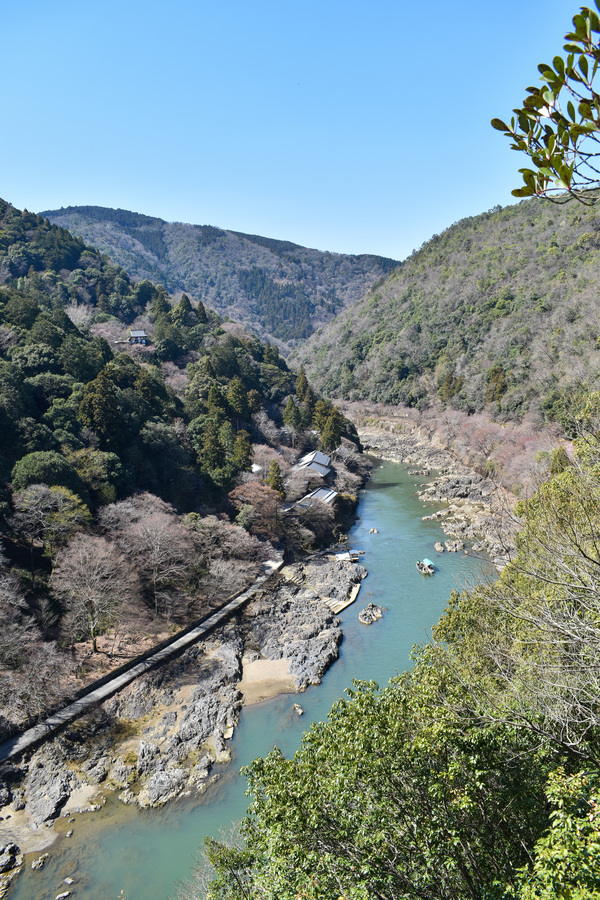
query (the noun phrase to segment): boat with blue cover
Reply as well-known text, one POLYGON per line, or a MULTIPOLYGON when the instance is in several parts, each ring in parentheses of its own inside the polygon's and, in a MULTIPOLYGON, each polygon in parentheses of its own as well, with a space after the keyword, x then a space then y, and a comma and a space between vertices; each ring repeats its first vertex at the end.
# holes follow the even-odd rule
POLYGON ((427 558, 422 559, 417 561, 416 566, 419 572, 424 575, 429 575, 434 574, 435 570, 434 564, 431 560, 427 558))

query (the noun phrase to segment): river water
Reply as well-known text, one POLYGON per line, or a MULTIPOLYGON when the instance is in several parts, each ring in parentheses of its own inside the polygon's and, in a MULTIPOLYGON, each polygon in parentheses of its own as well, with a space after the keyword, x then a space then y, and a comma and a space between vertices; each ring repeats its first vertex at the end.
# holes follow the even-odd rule
POLYGON ((201 800, 173 802, 161 810, 140 811, 127 807, 111 795, 102 811, 78 816, 74 825, 61 820, 60 829, 74 828, 73 836, 52 846, 51 857, 42 870, 32 872, 29 865, 17 879, 9 900, 50 900, 69 888, 74 900, 165 900, 176 897, 178 882, 190 876, 196 853, 206 835, 216 836, 242 817, 247 805, 244 779, 238 775, 239 768, 277 745, 288 757, 298 748, 302 732, 314 721, 325 719, 333 703, 355 679, 375 680, 383 687, 389 678, 410 666, 410 647, 427 640, 453 589, 468 586, 491 575, 489 564, 465 554, 435 554, 432 543, 444 538, 438 523, 420 519, 438 506, 419 502, 415 491, 424 479, 410 476, 403 465, 379 462, 360 500, 359 519, 349 534, 353 548, 365 550, 363 561, 369 572, 356 603, 340 613, 344 637, 339 658, 321 682, 301 695, 285 695, 243 710, 232 743, 233 762, 201 800), (357 614, 370 600, 386 608, 383 619, 368 627, 358 624, 357 614), (426 555, 436 563, 436 575, 423 578, 415 568, 415 561, 426 555), (299 701, 305 713, 300 718, 291 706, 299 701), (63 883, 66 876, 76 880, 70 888, 63 883))

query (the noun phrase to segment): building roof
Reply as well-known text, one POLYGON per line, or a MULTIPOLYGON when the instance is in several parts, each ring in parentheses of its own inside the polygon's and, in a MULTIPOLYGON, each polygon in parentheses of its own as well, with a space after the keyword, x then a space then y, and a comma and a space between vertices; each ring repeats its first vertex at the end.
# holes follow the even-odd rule
POLYGON ((299 466, 299 468, 310 471, 323 477, 327 476, 331 470, 327 466, 321 465, 316 462, 310 462, 310 463, 299 466))
POLYGON ((305 497, 298 501, 299 505, 310 505, 310 501, 317 500, 330 504, 332 503, 337 496, 337 492, 324 487, 320 487, 306 495, 305 497))
POLYGON ((130 330, 130 336, 133 337, 145 337, 147 336, 145 331, 143 330, 130 330))
POLYGON ((313 462, 315 462, 323 466, 329 466, 331 460, 330 456, 319 451, 313 451, 301 458, 298 464, 299 467, 303 467, 308 465, 313 462))

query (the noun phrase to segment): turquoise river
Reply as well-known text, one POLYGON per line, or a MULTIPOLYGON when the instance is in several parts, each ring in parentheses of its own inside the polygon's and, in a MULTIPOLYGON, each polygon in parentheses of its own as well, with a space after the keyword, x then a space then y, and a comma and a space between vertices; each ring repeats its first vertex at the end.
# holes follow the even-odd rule
POLYGON ((340 613, 344 635, 340 656, 319 685, 300 695, 288 694, 243 710, 232 743, 233 760, 217 783, 200 799, 174 802, 162 809, 140 812, 125 806, 110 795, 102 811, 80 815, 73 826, 61 820, 59 827, 75 829, 73 835, 52 845, 51 857, 41 871, 31 871, 29 864, 17 879, 8 900, 52 900, 66 889, 64 877, 76 879, 70 888, 73 900, 165 900, 176 897, 178 882, 190 875, 196 853, 206 835, 217 835, 243 816, 247 804, 244 779, 238 775, 239 768, 277 745, 289 756, 299 747, 302 732, 313 721, 324 719, 333 703, 355 679, 374 680, 381 684, 410 665, 410 647, 427 640, 453 589, 466 587, 491 574, 489 564, 465 554, 435 554, 432 543, 444 537, 437 522, 422 522, 421 517, 437 508, 422 503, 415 494, 423 479, 410 476, 402 465, 378 462, 366 489, 361 494, 359 519, 350 533, 352 547, 366 551, 362 560, 369 573, 355 604, 340 613), (370 600, 386 608, 383 619, 368 627, 358 624, 357 613, 370 600), (433 577, 422 577, 415 568, 416 559, 429 555, 438 569, 433 577), (306 713, 300 718, 291 707, 298 700, 306 713))

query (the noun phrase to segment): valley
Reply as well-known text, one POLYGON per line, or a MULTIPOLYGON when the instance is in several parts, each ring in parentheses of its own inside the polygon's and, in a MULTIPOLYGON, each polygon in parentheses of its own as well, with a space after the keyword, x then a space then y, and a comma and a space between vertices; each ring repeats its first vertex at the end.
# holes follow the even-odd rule
MULTIPOLYGON (((600 409, 596 339, 596 212, 571 207, 557 215, 533 200, 455 224, 399 266, 375 257, 337 258, 276 241, 200 227, 195 253, 208 279, 183 282, 177 265, 157 284, 143 260, 166 260, 176 232, 166 222, 122 211, 82 208, 65 211, 99 241, 94 247, 49 220, 2 202, 0 230, 0 389, 2 504, 2 731, 7 739, 69 702, 78 691, 249 591, 244 610, 167 665, 155 669, 1 769, 5 887, 20 896, 19 880, 9 887, 25 852, 42 852, 68 819, 117 801, 142 811, 213 796, 227 768, 245 707, 318 684, 340 668, 340 645, 355 629, 343 607, 373 567, 321 556, 325 549, 344 554, 367 523, 361 499, 389 486, 374 476, 363 493, 372 466, 393 467, 406 509, 430 502, 408 553, 433 556, 439 572, 427 583, 404 554, 390 589, 412 576, 408 618, 418 597, 431 594, 438 612, 426 605, 413 667, 381 689, 364 684, 336 703, 326 724, 312 724, 294 759, 299 779, 276 749, 248 765, 251 804, 241 826, 247 855, 209 835, 207 852, 218 878, 243 866, 246 877, 304 891, 305 880, 285 863, 296 851, 329 891, 354 879, 345 861, 368 854, 370 884, 384 879, 413 897, 425 883, 432 896, 461 895, 469 878, 514 887, 543 846, 553 788, 568 791, 561 767, 595 785, 594 679, 595 523, 597 439, 600 409), (368 805, 384 825, 384 844, 371 845, 376 826, 355 845, 329 826, 328 804, 354 823, 368 805), (309 830, 272 831, 278 787, 314 817, 309 830), (405 862, 391 867, 387 845, 397 802, 416 832, 393 846, 405 862), (451 830, 466 848, 456 867, 447 863, 442 836, 451 830), (250 588, 269 559, 284 567, 267 587, 250 588), (440 574, 459 568, 475 580, 452 589, 440 574), (469 797, 478 784, 477 814, 470 798, 457 818, 454 783, 469 797), (371 801, 368 772, 379 758, 378 799, 371 801), (134 277, 121 266, 123 247, 138 254, 134 277), (240 297, 262 295, 252 314, 240 297), (557 640, 566 630, 575 637, 568 648, 557 640), (108 224, 115 257, 105 256, 108 224), (312 753, 326 762, 317 777, 312 753), (433 795, 445 798, 437 819, 433 795), (506 814, 491 798, 505 796, 506 814), (372 728, 382 749, 373 755, 372 728)), ((405 535, 390 533, 380 575, 395 565, 394 542, 402 547, 405 535)))

